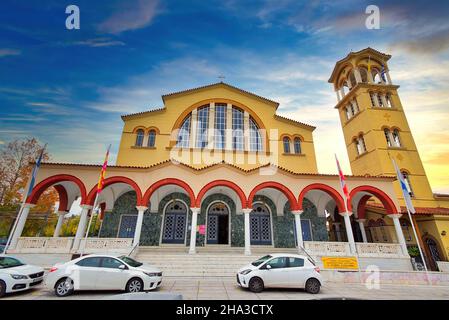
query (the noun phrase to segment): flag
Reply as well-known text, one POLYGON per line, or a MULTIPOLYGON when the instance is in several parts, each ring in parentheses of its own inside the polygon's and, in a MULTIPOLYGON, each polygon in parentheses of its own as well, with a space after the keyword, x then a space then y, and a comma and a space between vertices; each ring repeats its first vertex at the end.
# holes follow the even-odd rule
POLYGON ((97 194, 100 194, 102 190, 103 190, 105 177, 109 154, 111 145, 109 145, 101 171, 100 176, 97 187, 97 194))
POLYGON ((384 82, 388 82, 386 80, 386 76, 385 78, 386 72, 385 67, 382 63, 381 76, 381 77, 384 82))
POLYGON ((348 188, 345 179, 345 177, 341 169, 337 156, 335 155, 338 171, 341 187, 345 196, 346 200, 346 203, 348 203, 350 198, 348 188))
POLYGON ((392 159, 394 167, 396 172, 397 178, 400 183, 401 188, 406 205, 407 209, 412 213, 416 213, 416 211, 412 203, 409 191, 407 187, 407 184, 395 161, 392 159))
POLYGON ((27 194, 26 195, 24 198, 25 200, 31 194, 34 187, 35 181, 43 156, 46 146, 46 144, 41 151, 41 152, 37 160, 32 172, 30 181, 27 194))

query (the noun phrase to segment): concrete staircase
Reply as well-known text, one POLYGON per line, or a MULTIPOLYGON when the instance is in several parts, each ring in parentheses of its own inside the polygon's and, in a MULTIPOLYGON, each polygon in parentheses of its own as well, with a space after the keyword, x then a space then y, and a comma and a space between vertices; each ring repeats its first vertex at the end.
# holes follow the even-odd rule
POLYGON ((138 251, 135 256, 136 260, 150 264, 159 267, 162 271, 165 277, 214 278, 224 278, 235 277, 238 270, 245 265, 266 254, 280 252, 297 253, 296 249, 275 248, 267 246, 252 247, 252 255, 248 256, 244 254, 244 248, 224 246, 220 245, 201 247, 197 247, 197 254, 188 254, 188 247, 172 246, 168 246, 150 247, 139 247, 138 251))

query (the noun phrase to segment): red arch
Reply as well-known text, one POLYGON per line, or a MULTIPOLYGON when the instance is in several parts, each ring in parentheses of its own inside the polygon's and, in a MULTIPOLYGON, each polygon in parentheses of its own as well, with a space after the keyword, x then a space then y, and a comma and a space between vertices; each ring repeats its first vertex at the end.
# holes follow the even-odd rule
POLYGON ((366 205, 367 201, 371 198, 371 195, 364 195, 359 201, 358 205, 357 206, 357 211, 358 219, 365 219, 366 213, 366 205))
POLYGON ((190 186, 185 182, 181 180, 174 178, 167 178, 158 181, 154 183, 148 188, 143 197, 143 200, 142 204, 143 206, 147 206, 153 193, 160 187, 161 187, 165 185, 176 185, 182 188, 188 193, 190 200, 191 206, 195 204, 195 198, 194 193, 190 186))
MULTIPOLYGON (((63 174, 59 174, 61 175, 57 175, 49 177, 39 183, 33 188, 32 192, 29 196, 26 201, 27 203, 36 204, 39 198, 44 191, 51 186, 61 182, 68 181, 75 183, 79 188, 82 201, 86 200, 86 189, 83 182, 75 176, 63 174)), ((65 188, 61 186, 62 190, 63 188, 66 195, 67 193, 65 188)))
MULTIPOLYGON (((366 192, 371 194, 377 198, 381 201, 388 214, 395 214, 399 212, 391 198, 384 192, 376 187, 364 185, 354 188, 350 193, 350 198, 352 198, 359 192, 366 192)), ((352 212, 352 204, 348 202, 348 210, 352 212)))
MULTIPOLYGON (((121 176, 113 176, 115 177, 111 177, 104 180, 104 188, 111 185, 118 183, 124 183, 129 185, 133 188, 136 193, 137 199, 137 205, 141 205, 142 199, 142 194, 140 189, 136 182, 129 178, 121 176)), ((94 203, 97 190, 97 183, 91 190, 88 195, 86 200, 86 202, 81 204, 93 205, 94 203)))
POLYGON ((339 212, 340 213, 345 212, 345 206, 343 197, 333 188, 325 184, 319 183, 315 183, 307 186, 302 190, 298 198, 298 200, 299 210, 303 210, 303 201, 307 192, 311 191, 312 190, 319 190, 325 192, 334 199, 338 208, 339 212))
POLYGON ((59 204, 58 211, 67 211, 68 203, 68 197, 66 189, 61 185, 53 185, 54 189, 57 191, 59 199, 59 204))
POLYGON ((287 198, 290 203, 290 207, 292 211, 295 210, 299 210, 299 207, 295 197, 291 190, 289 189, 285 186, 277 182, 269 181, 268 182, 264 182, 256 186, 251 192, 248 198, 248 207, 252 207, 253 200, 257 192, 263 189, 268 188, 272 188, 277 190, 283 193, 287 198))
POLYGON ((228 187, 236 192, 241 201, 242 205, 243 208, 247 208, 247 201, 246 196, 242 189, 237 185, 234 183, 230 181, 224 180, 216 180, 207 184, 202 188, 198 194, 196 201, 196 207, 200 208, 201 204, 201 201, 207 191, 214 187, 219 186, 228 187))

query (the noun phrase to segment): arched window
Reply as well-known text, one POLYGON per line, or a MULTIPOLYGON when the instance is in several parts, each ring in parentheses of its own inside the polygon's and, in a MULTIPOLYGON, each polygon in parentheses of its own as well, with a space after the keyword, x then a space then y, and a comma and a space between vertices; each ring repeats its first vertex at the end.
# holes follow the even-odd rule
POLYGON ((185 148, 189 147, 190 141, 191 118, 191 114, 190 113, 185 119, 180 128, 178 133, 177 142, 176 146, 180 148, 185 148))
POLYGON ((406 186, 408 192, 411 197, 414 197, 413 189, 412 189, 410 180, 409 175, 406 171, 401 171, 401 173, 405 182, 406 186))
POLYGON ((290 153, 290 139, 288 137, 284 137, 283 139, 283 143, 284 153, 290 153))
POLYGON ((227 110, 227 104, 222 103, 220 104, 215 104, 215 121, 214 128, 215 126, 214 139, 214 144, 216 149, 220 149, 221 150, 225 148, 226 140, 226 132, 227 110))
POLYGON ((144 130, 142 129, 138 129, 136 133, 137 133, 136 140, 136 141, 135 145, 139 147, 141 147, 143 145, 144 135, 144 130))
POLYGON ((252 117, 250 117, 249 121, 250 139, 250 143, 249 148, 250 146, 250 151, 261 151, 262 149, 262 141, 259 129, 256 123, 252 117))
POLYGON ((393 139, 395 146, 400 147, 401 147, 401 143, 399 134, 399 130, 398 129, 394 129, 392 135, 393 135, 393 139))
POLYGON ((348 120, 352 117, 351 110, 348 105, 346 108, 345 106, 345 112, 347 120, 348 120))
POLYGON ((154 130, 150 130, 149 133, 148 137, 148 141, 147 146, 150 147, 155 147, 156 131, 154 130))
POLYGON ((295 154, 301 154, 301 142, 300 138, 296 137, 294 140, 294 150, 295 154))
POLYGON ((392 104, 391 94, 387 94, 386 97, 387 107, 392 108, 393 108, 393 102, 392 104))
POLYGON ((207 146, 208 142, 208 135, 209 111, 209 107, 208 105, 197 109, 197 122, 196 143, 196 147, 199 148, 204 148, 207 146))
POLYGON ((233 150, 244 150, 244 112, 241 110, 235 107, 233 107, 232 112, 232 132, 233 150))
POLYGON ((370 92, 369 95, 370 95, 371 105, 372 107, 376 107, 377 106, 376 101, 377 97, 376 99, 376 94, 372 92, 370 92))
POLYGON ((360 70, 361 79, 363 83, 368 83, 368 74, 366 69, 362 67, 363 68, 358 69, 360 70))
POLYGON ((381 107, 385 107, 382 97, 382 94, 379 94, 378 92, 377 96, 378 102, 378 106, 381 107))
POLYGON ((392 147, 393 146, 391 137, 390 132, 390 130, 388 129, 384 129, 384 134, 387 142, 387 146, 390 147, 392 147))
POLYGON ((364 135, 360 135, 356 140, 355 138, 355 143, 357 151, 357 154, 360 155, 366 152, 367 151, 365 143, 363 136, 364 135))

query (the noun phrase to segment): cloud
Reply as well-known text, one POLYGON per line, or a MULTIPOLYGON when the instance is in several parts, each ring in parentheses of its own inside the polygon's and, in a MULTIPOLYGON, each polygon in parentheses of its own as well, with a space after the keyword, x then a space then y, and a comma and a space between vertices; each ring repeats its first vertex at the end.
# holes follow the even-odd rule
POLYGON ((432 54, 443 52, 449 48, 449 29, 415 39, 409 40, 400 41, 391 45, 392 49, 402 49, 415 54, 432 54))
POLYGON ((7 116, 0 117, 0 121, 17 122, 39 122, 45 120, 45 118, 31 115, 17 114, 11 114, 7 116))
POLYGON ((43 102, 28 102, 27 105, 31 107, 34 111, 42 113, 45 113, 55 115, 66 115, 75 114, 75 110, 65 106, 51 103, 43 102))
POLYGON ((16 49, 3 48, 1 49, 0 50, 0 59, 1 57, 12 56, 16 56, 21 54, 21 51, 16 49))
POLYGON ((124 46, 125 44, 124 42, 116 40, 114 40, 110 38, 95 38, 93 39, 88 39, 88 40, 72 42, 71 45, 75 45, 93 47, 105 47, 120 46, 124 46))
POLYGON ((159 2, 158 0, 136 0, 126 2, 126 7, 121 7, 107 19, 98 26, 98 31, 105 33, 116 34, 127 31, 139 29, 148 26, 159 12, 158 10, 159 2))

